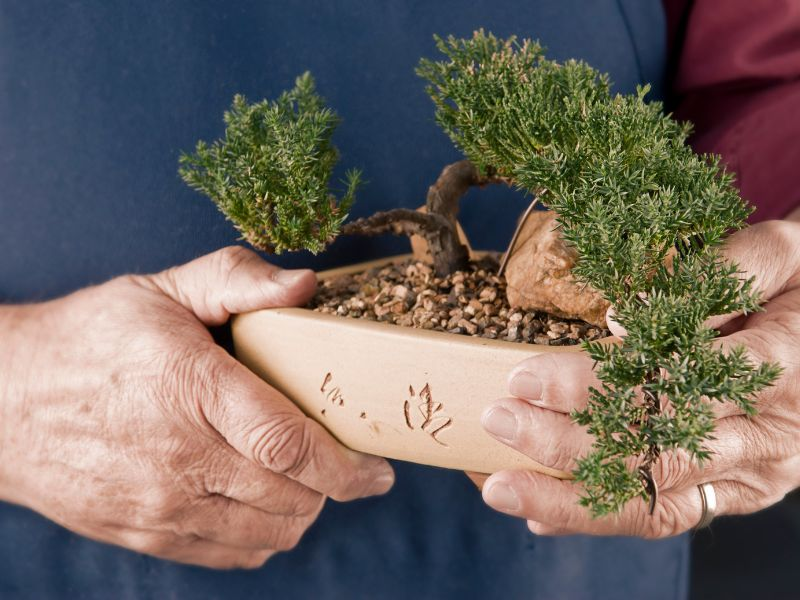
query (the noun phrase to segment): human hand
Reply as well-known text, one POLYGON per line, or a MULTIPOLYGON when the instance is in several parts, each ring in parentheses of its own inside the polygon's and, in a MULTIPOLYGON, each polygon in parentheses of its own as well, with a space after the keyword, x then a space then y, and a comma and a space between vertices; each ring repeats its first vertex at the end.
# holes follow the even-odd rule
POLYGON ((250 250, 233 246, 153 276, 125 276, 52 302, 0 310, 0 498, 28 507, 82 535, 167 559, 219 568, 260 566, 275 551, 291 549, 320 512, 326 495, 341 501, 386 492, 393 484, 393 472, 385 460, 347 450, 283 396, 246 369, 213 341, 206 327, 225 323, 231 314, 269 307, 304 304, 317 285, 312 271, 284 271, 266 263, 250 250))
MULTIPOLYGON (((708 323, 724 334, 716 342, 723 347, 744 346, 754 362, 776 361, 785 369, 775 386, 762 391, 757 398, 758 415, 748 418, 734 405, 714 402, 716 420, 715 439, 706 443, 713 456, 700 467, 683 451, 664 452, 652 471, 660 492, 653 516, 644 501, 632 501, 617 515, 592 519, 587 509, 578 505, 580 487, 574 482, 525 471, 504 471, 489 477, 482 490, 485 501, 497 510, 526 519, 532 532, 545 535, 575 534, 626 535, 658 538, 679 534, 697 525, 703 513, 698 485, 709 481, 716 490, 717 514, 745 514, 771 506, 800 484, 800 224, 772 220, 733 234, 723 249, 724 256, 738 264, 746 276, 755 276, 755 286, 768 302, 763 313, 715 317, 708 323)), ((575 458, 589 453, 592 437, 568 417, 571 410, 585 408, 589 385, 598 386, 588 355, 577 354, 539 355, 523 362, 511 372, 509 387, 514 398, 503 399, 484 413, 484 426, 494 437, 549 467, 570 472, 575 466, 575 458)))

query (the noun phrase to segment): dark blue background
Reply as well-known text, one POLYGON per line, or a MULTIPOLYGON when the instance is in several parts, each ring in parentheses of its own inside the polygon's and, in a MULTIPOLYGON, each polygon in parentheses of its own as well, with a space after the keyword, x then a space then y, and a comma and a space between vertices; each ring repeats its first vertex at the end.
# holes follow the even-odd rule
MULTIPOLYGON (((368 181, 352 213, 356 217, 387 207, 419 205, 444 164, 460 157, 433 120, 432 105, 413 69, 421 56, 436 57, 432 33, 467 36, 480 25, 499 34, 540 38, 553 58, 581 57, 611 74, 619 90, 631 91, 637 82, 652 81, 657 95, 661 87, 664 35, 658 0, 554 0, 526 2, 454 1, 315 2, 292 0, 277 2, 50 2, 0 2, 0 242, 0 298, 19 300, 54 295, 125 271, 156 271, 232 242, 237 238, 209 200, 189 190, 176 175, 179 152, 193 149, 197 139, 213 140, 223 132, 222 114, 238 91, 253 99, 272 97, 293 84, 296 74, 311 69, 320 90, 344 120, 334 139, 342 152, 341 167, 360 167, 368 181)), ((511 190, 491 189, 473 194, 465 204, 463 220, 476 247, 504 248, 513 219, 527 202, 511 190)), ((344 239, 313 264, 322 267, 381 252, 406 250, 405 241, 344 239)), ((309 264, 308 256, 281 257, 284 264, 309 264)))
MULTIPOLYGON (((124 272, 158 270, 234 242, 237 236, 208 200, 187 189, 176 175, 178 155, 201 138, 213 139, 222 132, 221 116, 236 91, 255 99, 275 96, 307 68, 315 74, 321 92, 345 120, 335 138, 342 152, 342 167, 361 167, 369 181, 354 210, 355 217, 393 206, 418 206, 443 165, 460 157, 434 123, 432 107, 413 71, 420 56, 434 56, 433 32, 466 36, 477 27, 542 39, 554 58, 580 57, 612 75, 620 91, 631 91, 638 82, 653 81, 658 95, 663 66, 664 24, 658 0, 421 1, 259 2, 16 2, 0 0, 0 301, 26 301, 51 297, 124 272)), ((521 522, 490 511, 463 474, 399 463, 397 485, 386 498, 329 506, 295 551, 276 557, 257 572, 218 572, 176 565, 84 540, 23 509, 0 505, 0 597, 85 597, 478 598, 679 598, 685 592, 687 547, 685 538, 658 542, 625 539, 535 538, 521 522)), ((475 247, 503 248, 525 199, 513 191, 498 188, 469 195, 462 219, 475 247)), ((326 255, 280 257, 281 264, 322 267, 406 250, 404 239, 340 239, 326 255)))

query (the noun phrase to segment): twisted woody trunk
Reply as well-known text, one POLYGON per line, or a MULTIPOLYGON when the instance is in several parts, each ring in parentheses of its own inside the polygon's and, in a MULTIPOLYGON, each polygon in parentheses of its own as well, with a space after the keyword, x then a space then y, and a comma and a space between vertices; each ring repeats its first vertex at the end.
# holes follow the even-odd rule
POLYGON ((341 230, 342 234, 361 235, 376 235, 387 233, 410 236, 419 235, 425 239, 430 250, 436 275, 442 277, 467 268, 469 260, 469 251, 459 238, 457 220, 461 199, 471 187, 482 187, 488 184, 506 182, 504 178, 492 175, 482 175, 471 161, 464 159, 445 167, 434 184, 428 189, 424 211, 401 208, 380 212, 343 225, 341 230))

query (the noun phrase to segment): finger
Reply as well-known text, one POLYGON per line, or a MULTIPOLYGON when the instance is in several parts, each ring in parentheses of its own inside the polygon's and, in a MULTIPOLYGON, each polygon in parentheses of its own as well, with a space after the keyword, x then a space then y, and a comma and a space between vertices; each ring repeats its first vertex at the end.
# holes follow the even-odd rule
POLYGON ((277 554, 278 550, 250 550, 231 547, 201 539, 197 539, 188 545, 170 550, 162 554, 154 554, 158 557, 182 563, 216 569, 256 569, 262 567, 268 559, 277 554))
POLYGON ((267 384, 222 350, 211 349, 203 376, 211 382, 209 392, 202 395, 200 408, 206 421, 240 454, 262 468, 284 475, 301 484, 336 500, 345 500, 385 493, 393 486, 394 474, 387 461, 381 458, 352 451, 339 444, 321 425, 306 416, 282 394, 267 384))
MULTIPOLYGON (((594 438, 567 415, 533 406, 519 399, 509 398, 500 400, 485 411, 482 417, 482 425, 493 437, 549 468, 563 472, 566 478, 576 467, 576 460, 591 453, 594 438)), ((670 490, 709 479, 723 479, 735 470, 769 458, 773 450, 762 427, 747 417, 739 416, 717 421, 713 439, 704 444, 712 457, 700 464, 686 451, 678 449, 663 452, 660 459, 653 467, 653 477, 660 490, 670 490)), ((628 467, 633 471, 637 465, 637 458, 631 458, 628 467)))
MULTIPOLYGON (((762 300, 766 301, 784 292, 787 288, 796 287, 800 280, 797 276, 800 272, 800 253, 796 241, 800 235, 800 224, 783 221, 763 222, 736 232, 727 238, 720 249, 721 258, 726 262, 737 264, 742 280, 753 278, 753 288, 761 293, 762 300)), ((705 323, 709 328, 733 331, 731 323, 741 317, 741 311, 721 315, 712 316, 705 323)), ((626 333, 624 328, 614 320, 614 307, 609 307, 606 314, 606 322, 613 336, 623 337, 626 333)))
POLYGON ((202 539, 197 539, 184 546, 178 546, 154 555, 158 557, 177 562, 216 569, 254 569, 262 567, 268 559, 276 554, 278 550, 250 550, 228 546, 202 539))
POLYGON ((230 246, 187 263, 147 277, 142 280, 148 282, 190 311, 207 326, 220 325, 226 322, 231 315, 265 308, 303 305, 312 297, 316 289, 316 278, 312 270, 284 270, 261 259, 255 252, 239 246, 230 246))
MULTIPOLYGON (((744 328, 715 341, 715 345, 725 351, 729 351, 737 347, 743 347, 751 364, 758 365, 768 362, 777 363, 783 370, 775 384, 761 389, 755 399, 757 408, 762 414, 778 410, 800 411, 800 390, 795 383, 800 380, 800 355, 797 351, 797 341, 800 336, 800 291, 788 293, 774 300, 766 312, 753 315, 744 328), (787 302, 793 305, 787 310, 782 310, 776 303, 787 302)), ((742 409, 732 403, 714 401, 714 411, 716 415, 725 416, 743 413, 742 409)))
POLYGON ((525 401, 515 398, 506 398, 498 401, 484 411, 481 421, 483 426, 493 437, 535 460, 543 465, 566 473, 572 471, 576 465, 576 459, 590 453, 594 437, 587 433, 586 429, 574 423, 568 415, 531 405, 525 401))
POLYGON ((204 486, 207 494, 223 496, 268 513, 287 516, 306 516, 318 514, 326 498, 322 494, 284 476, 265 469, 242 457, 227 446, 223 446, 219 452, 219 462, 204 470, 204 486))
MULTIPOLYGON (((736 232, 727 238, 720 252, 725 261, 737 264, 743 279, 754 278, 753 288, 761 293, 762 300, 767 301, 790 289, 796 288, 800 282, 800 247, 796 242, 800 233, 800 224, 784 221, 766 221, 736 232)), ((705 322, 708 327, 718 329, 739 316, 741 311, 712 317, 705 322)))
POLYGON ((567 413, 585 408, 588 397, 589 386, 599 387, 599 382, 593 370, 593 361, 587 354, 577 353, 543 353, 527 359, 518 364, 509 375, 509 391, 511 395, 525 400, 538 406, 562 413, 567 413))
POLYGON ((261 567, 277 550, 267 549, 255 550, 238 548, 195 537, 180 537, 172 533, 137 530, 124 530, 117 533, 112 542, 139 553, 186 564, 218 569, 245 568, 249 569, 261 567))
POLYGON ((318 513, 301 517, 289 517, 264 512, 223 496, 209 496, 196 505, 191 507, 191 513, 184 515, 179 531, 183 536, 190 535, 230 547, 254 550, 263 550, 267 549, 285 551, 293 549, 299 542, 302 535, 316 518, 318 513))
MULTIPOLYGON (((588 509, 579 504, 580 487, 574 482, 556 479, 539 473, 522 471, 504 471, 491 476, 484 488, 483 496, 488 505, 501 512, 543 524, 537 532, 545 535, 551 532, 596 535, 624 535, 651 538, 662 538, 680 534, 694 527, 700 521, 702 506, 697 486, 691 486, 661 494, 652 516, 648 511, 648 506, 644 501, 635 499, 624 506, 620 513, 593 519, 588 509)), ((721 508, 731 503, 730 487, 719 488, 717 496, 721 508)))
POLYGON ((575 535, 576 532, 567 529, 554 527, 534 520, 528 520, 527 525, 530 531, 536 535, 545 536, 554 536, 575 535))
MULTIPOLYGON (((558 354, 546 353, 529 358, 518 364, 509 375, 509 390, 512 395, 549 410, 565 413, 586 408, 590 386, 600 388, 600 383, 593 369, 594 363, 586 353, 568 353, 558 354)), ((800 333, 800 321, 795 316, 800 308, 800 290, 776 299, 766 312, 753 315, 748 327, 715 341, 716 347, 729 348, 744 344, 755 365, 767 361, 778 361, 788 373, 800 369, 800 356, 793 350, 800 333), (779 310, 784 302, 791 304, 791 310, 779 310)), ((714 416, 719 419, 744 414, 744 410, 732 403, 709 399, 714 416)), ((773 402, 777 395, 785 393, 780 385, 764 389, 759 395, 759 402, 773 402)), ((790 381, 790 377, 783 377, 782 381, 790 381)), ((800 393, 793 396, 800 398, 800 393)))

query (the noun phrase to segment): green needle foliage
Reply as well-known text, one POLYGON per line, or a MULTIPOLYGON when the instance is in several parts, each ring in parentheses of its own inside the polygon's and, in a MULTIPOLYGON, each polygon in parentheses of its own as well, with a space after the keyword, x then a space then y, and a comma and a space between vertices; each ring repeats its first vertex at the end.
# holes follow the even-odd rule
POLYGON ((579 259, 573 271, 579 279, 599 290, 615 306, 617 320, 628 332, 620 346, 591 342, 583 345, 595 362, 601 387, 591 389, 587 408, 572 415, 596 437, 591 453, 579 459, 575 475, 586 491, 582 501, 596 516, 616 512, 631 499, 655 494, 650 470, 663 450, 684 449, 701 462, 710 456, 704 444, 713 433, 712 402, 731 402, 753 415, 753 395, 780 376, 776 364, 751 365, 741 348, 725 353, 713 346, 716 333, 702 324, 709 316, 736 311, 756 311, 760 305, 751 283, 737 276, 737 268, 721 262, 718 249, 728 231, 743 227, 749 210, 714 156, 696 156, 686 144, 690 128, 665 116, 659 103, 645 101, 646 86, 633 95, 611 95, 608 78, 581 61, 558 63, 545 59, 542 47, 532 41, 502 40, 478 30, 471 39, 436 38, 446 61, 421 60, 418 69, 436 106, 436 120, 467 157, 483 169, 511 179, 521 188, 537 195, 557 214, 563 237, 578 250, 579 259))
POLYGON ((339 120, 315 91, 314 81, 308 72, 297 78, 294 88, 285 92, 275 101, 263 101, 251 104, 241 95, 235 96, 231 109, 225 113, 226 132, 224 138, 209 144, 199 141, 194 154, 180 156, 180 175, 189 185, 210 197, 250 244, 268 252, 305 249, 317 254, 338 234, 340 226, 347 216, 360 180, 359 171, 347 171, 344 191, 339 201, 329 190, 329 182, 339 154, 330 141, 339 120))
MULTIPOLYGON (((573 272, 579 279, 600 291, 615 307, 617 321, 628 331, 621 344, 586 342, 583 347, 595 361, 600 387, 590 389, 587 408, 572 415, 596 437, 591 453, 579 458, 575 474, 585 490, 582 501, 596 516, 614 512, 636 497, 657 499, 652 470, 662 451, 683 449, 699 461, 710 458, 705 443, 713 435, 713 402, 729 402, 754 415, 753 394, 774 382, 781 372, 776 364, 752 365, 741 347, 724 353, 713 345, 717 333, 703 325, 709 316, 737 311, 750 312, 760 308, 750 280, 741 280, 736 267, 722 262, 718 249, 728 231, 743 227, 750 210, 714 156, 698 156, 685 144, 690 128, 665 116, 659 103, 646 103, 647 86, 632 95, 611 95, 608 77, 578 60, 560 64, 546 59, 542 46, 532 41, 502 40, 478 30, 471 39, 436 38, 445 61, 421 60, 418 69, 436 106, 436 121, 487 178, 502 178, 537 196, 556 212, 564 239, 576 248, 579 258, 573 272)), ((225 116, 226 136, 210 145, 200 141, 194 154, 181 156, 181 175, 188 184, 211 197, 249 243, 267 251, 306 249, 318 253, 340 231, 359 183, 359 172, 349 171, 339 201, 328 187, 338 155, 330 140, 339 120, 316 93, 311 75, 305 74, 276 100, 250 104, 239 95, 225 116)), ((454 225, 441 215, 397 209, 365 218, 353 231, 366 233, 396 230, 433 234, 454 225)))

